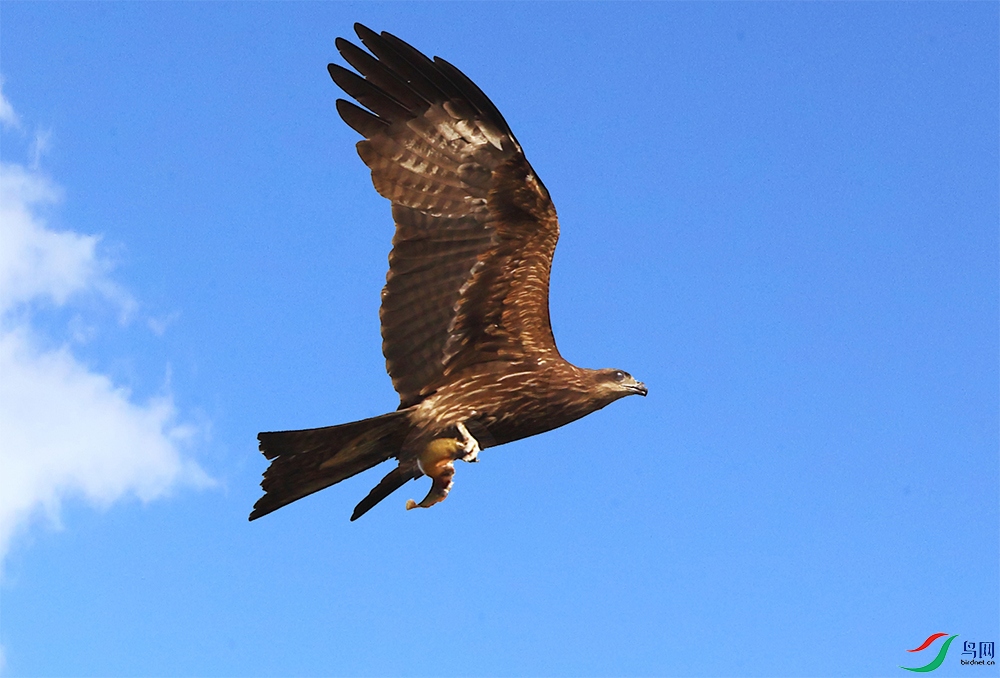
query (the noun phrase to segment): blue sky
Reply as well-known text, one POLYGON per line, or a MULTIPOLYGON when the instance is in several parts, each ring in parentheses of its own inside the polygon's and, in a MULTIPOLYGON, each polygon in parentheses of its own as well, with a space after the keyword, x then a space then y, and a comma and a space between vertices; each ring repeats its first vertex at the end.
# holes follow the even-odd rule
POLYGON ((2 610, 0 645, 6 675, 198 675, 897 676, 933 657, 906 653, 934 632, 960 634, 937 675, 997 675, 996 669, 959 666, 961 641, 999 641, 998 464, 998 5, 994 3, 385 4, 3 3, 0 12, 2 204, 0 359, 2 610), (577 365, 627 368, 651 389, 556 432, 486 451, 479 466, 460 466, 449 500, 425 512, 402 509, 426 489, 413 483, 354 524, 347 517, 381 472, 366 473, 251 524, 246 521, 265 463, 255 448, 257 431, 319 426, 380 414, 398 404, 381 357, 377 310, 392 230, 389 212, 352 147, 358 136, 335 115, 337 91, 324 69, 355 20, 391 32, 465 70, 499 106, 553 196, 563 227, 552 278, 551 314, 560 351, 577 365))

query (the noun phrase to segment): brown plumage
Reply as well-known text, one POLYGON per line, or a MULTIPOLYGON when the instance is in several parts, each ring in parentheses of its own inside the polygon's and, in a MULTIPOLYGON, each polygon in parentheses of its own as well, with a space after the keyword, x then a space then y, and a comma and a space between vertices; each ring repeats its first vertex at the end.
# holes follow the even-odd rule
POLYGON ((356 519, 407 481, 428 474, 433 480, 431 491, 422 503, 409 502, 407 508, 432 505, 447 496, 457 458, 475 462, 478 450, 551 430, 586 415, 628 394, 646 394, 646 387, 621 370, 590 370, 576 367, 560 357, 551 331, 548 308, 549 274, 560 227, 552 201, 499 111, 469 78, 440 57, 430 59, 389 33, 377 34, 356 23, 356 32, 371 54, 340 38, 335 46, 360 75, 332 63, 328 69, 335 83, 368 110, 341 99, 336 104, 342 119, 365 138, 356 145, 379 193, 390 200, 396 228, 380 313, 386 367, 401 401, 397 412, 324 429, 259 433, 260 449, 271 462, 261 484, 266 494, 253 506, 252 520, 394 457, 399 462, 357 507, 350 520, 356 519))

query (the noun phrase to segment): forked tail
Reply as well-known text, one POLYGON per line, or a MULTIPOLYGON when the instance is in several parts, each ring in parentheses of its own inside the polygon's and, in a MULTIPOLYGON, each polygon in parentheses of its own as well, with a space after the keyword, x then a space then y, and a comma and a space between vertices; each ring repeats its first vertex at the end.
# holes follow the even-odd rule
POLYGON ((266 494, 256 502, 249 517, 251 521, 308 495, 323 489, 368 469, 398 454, 409 432, 408 410, 400 410, 372 418, 330 427, 291 431, 263 432, 258 435, 261 451, 271 462, 263 477, 261 485, 266 494))

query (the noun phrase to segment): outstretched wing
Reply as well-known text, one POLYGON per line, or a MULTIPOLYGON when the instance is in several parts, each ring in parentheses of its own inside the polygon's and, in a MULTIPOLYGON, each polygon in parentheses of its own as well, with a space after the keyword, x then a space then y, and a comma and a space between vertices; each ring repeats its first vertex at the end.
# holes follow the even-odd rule
POLYGON ((328 67, 333 80, 368 111, 342 99, 336 105, 346 123, 365 137, 356 148, 371 172, 376 191, 391 201, 396 228, 380 313, 384 351, 390 376, 404 407, 420 402, 467 365, 496 360, 544 359, 557 354, 548 315, 548 280, 558 233, 556 212, 546 189, 533 170, 499 111, 470 79, 438 56, 432 60, 390 33, 377 34, 358 23, 354 29, 371 54, 340 38, 335 44, 345 60, 363 76, 333 64, 328 67))

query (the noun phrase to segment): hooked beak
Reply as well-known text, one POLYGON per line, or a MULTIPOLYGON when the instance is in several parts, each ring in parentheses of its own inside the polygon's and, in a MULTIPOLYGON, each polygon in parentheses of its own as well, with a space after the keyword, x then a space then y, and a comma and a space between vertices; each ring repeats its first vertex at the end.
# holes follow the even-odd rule
POLYGON ((648 390, 643 382, 637 382, 629 388, 635 393, 644 396, 648 395, 648 390))

